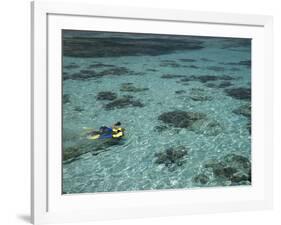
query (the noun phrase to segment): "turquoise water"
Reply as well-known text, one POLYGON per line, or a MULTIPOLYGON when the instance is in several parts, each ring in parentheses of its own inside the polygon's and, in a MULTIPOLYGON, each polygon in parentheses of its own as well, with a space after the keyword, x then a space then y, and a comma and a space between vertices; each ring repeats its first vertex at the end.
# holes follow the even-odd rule
POLYGON ((203 187, 245 185, 251 185, 251 41, 247 39, 147 35, 95 32, 64 31, 63 83, 63 193, 88 193, 203 187), (102 140, 88 140, 86 132, 92 129, 98 130, 102 126, 111 126, 119 120, 125 129, 125 137, 122 141, 102 140), (108 100, 99 97, 102 91, 108 100))

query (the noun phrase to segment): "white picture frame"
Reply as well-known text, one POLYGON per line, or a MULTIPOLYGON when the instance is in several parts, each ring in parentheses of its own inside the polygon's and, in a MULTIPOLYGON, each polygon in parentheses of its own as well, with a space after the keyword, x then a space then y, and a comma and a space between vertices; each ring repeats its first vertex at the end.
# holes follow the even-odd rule
POLYGON ((182 215, 193 213, 220 212, 246 210, 267 209, 272 208, 273 196, 273 76, 272 16, 230 14, 226 13, 194 12, 179 10, 172 10, 111 6, 58 2, 37 1, 32 3, 32 125, 32 159, 32 194, 31 203, 32 223, 37 224, 127 218, 182 215), (58 126, 61 114, 59 104, 61 104, 61 78, 56 75, 61 72, 61 47, 59 31, 63 29, 81 29, 112 30, 114 26, 116 31, 155 32, 156 26, 160 28, 157 33, 161 33, 161 28, 166 27, 164 33, 181 34, 182 26, 188 26, 190 34, 197 35, 239 37, 250 37, 254 39, 253 46, 252 105, 253 114, 252 123, 253 184, 249 187, 208 188, 154 191, 142 191, 130 193, 82 194, 65 196, 61 194, 60 152, 56 151, 60 144, 61 130, 58 126))

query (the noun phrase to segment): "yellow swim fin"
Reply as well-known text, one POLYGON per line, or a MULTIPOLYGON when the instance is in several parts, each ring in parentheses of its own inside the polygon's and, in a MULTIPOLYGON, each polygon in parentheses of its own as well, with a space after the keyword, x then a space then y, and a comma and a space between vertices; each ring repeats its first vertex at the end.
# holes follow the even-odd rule
POLYGON ((82 136, 86 135, 88 133, 93 130, 95 130, 93 128, 83 127, 83 131, 79 134, 82 136))
POLYGON ((98 139, 100 136, 100 134, 94 134, 96 135, 88 136, 87 139, 94 140, 98 139))

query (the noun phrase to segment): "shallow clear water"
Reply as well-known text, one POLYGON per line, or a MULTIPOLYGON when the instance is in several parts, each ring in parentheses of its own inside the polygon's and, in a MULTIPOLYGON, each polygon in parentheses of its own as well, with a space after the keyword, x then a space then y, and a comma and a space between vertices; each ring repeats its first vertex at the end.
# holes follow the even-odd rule
MULTIPOLYGON (((227 90, 240 88, 251 90, 251 73, 250 66, 245 62, 251 60, 251 42, 242 43, 238 39, 208 38, 188 37, 192 40, 200 40, 201 48, 170 51, 157 54, 147 54, 143 52, 139 55, 122 54, 118 56, 91 56, 65 54, 63 58, 64 73, 63 90, 64 97, 63 112, 63 152, 69 151, 74 155, 63 161, 63 193, 83 193, 146 190, 238 185, 250 185, 250 178, 234 181, 235 174, 240 172, 240 161, 232 158, 228 161, 224 161, 224 157, 231 154, 243 157, 244 164, 250 162, 251 150, 251 142, 249 129, 250 119, 242 113, 234 113, 242 106, 246 104, 250 105, 250 98, 227 95, 227 90), (88 140, 85 134, 88 128, 97 129, 103 125, 110 126, 119 120, 125 129, 125 139, 116 145, 108 144, 98 140, 88 140), (203 125, 188 127, 176 127, 171 123, 166 123, 158 117, 165 112, 179 112, 200 112, 207 116, 203 125), (130 104, 119 108, 106 108, 105 106, 115 100, 97 100, 97 94, 106 91, 117 93, 117 99, 129 94, 133 100, 143 104, 141 107, 130 104), (184 155, 172 160, 166 149, 175 149, 184 147, 184 155), (114 68, 124 67, 128 70, 117 75, 105 72, 101 75, 93 75, 89 70, 98 73, 114 68), (135 87, 134 91, 125 91, 121 89, 124 83, 133 83, 128 85, 135 87), (161 77, 168 74, 182 76, 165 78, 161 77), (229 167, 234 168, 233 172, 225 172, 229 167), (161 152, 163 160, 157 161, 158 157, 161 152), (226 87, 218 87, 224 81, 226 87), (217 78, 208 77, 202 80, 202 76, 212 76, 217 78), (180 81, 187 77, 190 81, 180 81), (78 76, 84 73, 89 76, 78 76), (214 165, 208 167, 208 163, 214 165), (214 169, 221 169, 221 172, 214 169)), ((109 33, 88 33, 90 37, 102 36, 111 37, 109 33)), ((78 37, 85 35, 84 33, 74 33, 78 37)), ((126 38, 130 38, 130 34, 125 34, 126 38)), ((132 35, 133 41, 138 35, 132 35)), ((176 43, 177 39, 169 38, 176 43)), ((154 38, 150 35, 150 40, 154 38)))

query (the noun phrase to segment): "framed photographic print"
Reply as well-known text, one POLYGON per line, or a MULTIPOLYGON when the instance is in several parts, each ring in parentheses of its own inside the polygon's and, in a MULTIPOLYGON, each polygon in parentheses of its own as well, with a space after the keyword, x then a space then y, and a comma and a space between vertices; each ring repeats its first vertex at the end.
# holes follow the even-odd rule
POLYGON ((32 55, 32 201, 32 219, 34 224, 60 222, 142 217, 196 213, 261 209, 272 208, 273 97, 272 50, 272 18, 268 16, 245 15, 174 10, 136 8, 39 1, 32 3, 33 42, 32 55))

